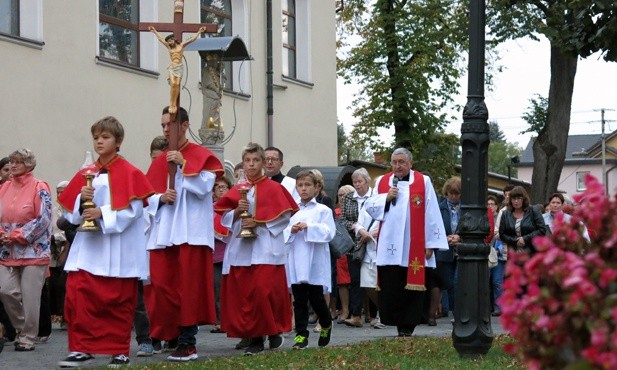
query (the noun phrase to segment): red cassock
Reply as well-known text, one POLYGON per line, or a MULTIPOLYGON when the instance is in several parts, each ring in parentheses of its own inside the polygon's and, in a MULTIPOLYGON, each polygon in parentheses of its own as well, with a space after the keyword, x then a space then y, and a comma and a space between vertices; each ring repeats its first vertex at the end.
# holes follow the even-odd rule
MULTIPOLYGON (((221 289, 221 327, 229 337, 247 338, 265 335, 274 335, 291 330, 291 311, 290 296, 288 290, 284 264, 253 264, 249 266, 231 266, 228 274, 223 275, 221 289)), ((257 223, 265 223, 275 220, 288 212, 295 212, 298 208, 297 204, 292 197, 280 184, 263 176, 252 184, 255 188, 254 218, 257 223)), ((222 213, 236 208, 240 197, 239 189, 235 186, 215 204, 215 212, 222 213)), ((231 240, 228 244, 228 248, 235 241, 231 240)))
MULTIPOLYGON (((149 254, 150 258, 150 273, 151 285, 144 285, 144 297, 151 324, 151 337, 161 340, 170 340, 178 337, 181 326, 203 325, 217 322, 214 300, 212 249, 205 246, 195 246, 184 243, 161 249, 151 250, 149 254)), ((179 150, 186 161, 181 169, 182 174, 187 177, 196 176, 202 171, 211 171, 219 177, 225 173, 219 159, 208 150, 196 144, 186 142, 179 150)), ((168 166, 166 159, 166 151, 153 161, 146 175, 152 184, 157 193, 163 193, 167 190, 168 166)))

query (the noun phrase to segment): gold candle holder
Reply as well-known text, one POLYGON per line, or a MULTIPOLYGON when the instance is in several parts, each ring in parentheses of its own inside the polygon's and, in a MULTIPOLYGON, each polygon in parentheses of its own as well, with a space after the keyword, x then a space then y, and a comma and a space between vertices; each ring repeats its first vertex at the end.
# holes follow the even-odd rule
MULTIPOLYGON (((257 237, 257 235, 252 227, 243 227, 240 232, 237 236, 239 238, 253 238, 257 237)), ((241 194, 243 200, 247 200, 247 194, 249 190, 248 188, 240 188, 239 190, 241 194)), ((241 220, 242 219, 250 218, 252 217, 251 213, 247 211, 243 211, 240 215, 241 220)))
MULTIPOLYGON (((101 230, 96 221, 92 220, 83 220, 81 224, 77 229, 77 231, 84 232, 97 232, 101 230)), ((92 182, 97 172, 96 169, 89 166, 82 170, 83 175, 86 180, 86 186, 90 187, 92 186, 92 182)), ((96 204, 91 200, 82 203, 80 207, 84 210, 94 208, 96 207, 96 204)))
MULTIPOLYGON (((247 201, 247 194, 251 187, 251 183, 249 182, 243 169, 238 170, 238 179, 236 184, 243 200, 247 201)), ((252 227, 243 227, 236 237, 241 238, 253 238, 257 237, 257 235, 252 227)), ((240 219, 244 219, 252 217, 251 213, 247 211, 243 211, 240 215, 240 219)))

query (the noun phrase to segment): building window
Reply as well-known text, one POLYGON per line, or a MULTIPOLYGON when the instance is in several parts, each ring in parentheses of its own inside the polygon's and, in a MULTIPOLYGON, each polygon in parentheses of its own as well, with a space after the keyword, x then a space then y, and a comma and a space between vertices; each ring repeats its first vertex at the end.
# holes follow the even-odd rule
POLYGON ((138 26, 140 21, 139 12, 139 0, 99 0, 99 56, 105 58, 139 67, 139 33, 138 26))
MULTIPOLYGON (((231 0, 201 0, 201 23, 213 23, 218 25, 218 32, 210 37, 225 36, 232 36, 232 11, 231 0)), ((223 88, 229 90, 233 90, 233 66, 232 62, 223 62, 224 69, 223 88)), ((203 64, 205 61, 201 60, 203 64)))
POLYGON ((576 182, 577 180, 576 187, 577 191, 586 191, 585 178, 589 172, 590 171, 583 171, 581 172, 577 172, 576 175, 576 182))
POLYGON ((282 74, 288 77, 295 78, 297 77, 296 70, 296 5, 295 0, 282 0, 282 42, 283 46, 282 53, 283 60, 282 67, 282 74))
POLYGON ((20 36, 19 29, 19 0, 10 0, 6 1, 0 1, 0 33, 7 34, 13 36, 20 36))

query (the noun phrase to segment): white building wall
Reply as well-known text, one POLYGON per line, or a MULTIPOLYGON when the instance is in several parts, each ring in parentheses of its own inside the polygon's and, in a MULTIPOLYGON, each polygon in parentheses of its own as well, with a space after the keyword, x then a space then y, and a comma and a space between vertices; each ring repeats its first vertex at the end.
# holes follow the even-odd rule
MULTIPOLYGON (((561 174, 559 182, 558 189, 565 192, 570 197, 573 195, 584 192, 577 189, 577 172, 584 172, 589 171, 591 175, 592 175, 602 182, 602 166, 594 164, 586 164, 584 165, 578 165, 574 166, 570 165, 564 167, 561 174)), ((617 193, 617 168, 611 170, 611 166, 607 164, 609 195, 613 198, 617 193)), ((518 179, 529 182, 531 183, 533 167, 518 167, 518 179)))
MULTIPOLYGON (((54 0, 42 3, 42 48, 29 47, 0 38, 0 53, 3 57, 3 71, 0 75, 0 91, 2 95, 3 132, 0 136, 0 155, 5 155, 22 146, 34 150, 38 163, 34 175, 53 184, 72 176, 83 161, 85 151, 92 149, 90 127, 95 121, 107 115, 116 116, 125 127, 125 139, 120 153, 144 171, 149 165, 149 145, 152 138, 160 134, 160 115, 162 107, 168 104, 169 89, 166 79, 168 51, 157 44, 158 60, 146 65, 158 65, 158 76, 146 75, 97 63, 98 29, 97 1, 54 0)), ((281 79, 280 2, 274 0, 274 79, 276 86, 274 96, 274 142, 285 154, 285 171, 294 165, 336 165, 336 94, 334 1, 326 7, 319 1, 310 1, 313 23, 311 39, 312 87, 281 79)), ((225 159, 238 163, 242 147, 250 140, 267 145, 266 65, 265 2, 245 1, 248 18, 243 21, 250 34, 245 41, 254 60, 243 64, 248 71, 246 98, 235 98, 228 94, 223 97, 222 115, 227 135, 236 125, 235 134, 225 149, 225 159)), ((190 109, 191 126, 196 135, 201 123, 202 96, 199 90, 200 62, 198 53, 186 52, 188 72, 184 79, 189 92, 182 91, 182 105, 190 109)), ((172 1, 158 0, 158 22, 172 21, 172 1)), ((185 22, 199 22, 199 0, 185 2, 185 22)))

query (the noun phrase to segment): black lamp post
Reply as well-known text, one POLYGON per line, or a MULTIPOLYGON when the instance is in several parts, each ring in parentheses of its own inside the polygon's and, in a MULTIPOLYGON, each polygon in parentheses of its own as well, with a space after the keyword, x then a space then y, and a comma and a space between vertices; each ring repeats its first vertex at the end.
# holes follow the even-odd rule
POLYGON ((511 181, 511 168, 513 164, 516 164, 520 163, 520 160, 519 156, 515 156, 510 158, 510 161, 508 165, 508 182, 510 185, 511 181))
POLYGON ((463 112, 463 122, 461 130, 462 160, 462 176, 461 218, 458 225, 460 235, 463 241, 457 246, 458 256, 458 275, 455 299, 454 316, 453 345, 461 357, 476 357, 487 353, 492 344, 493 336, 490 320, 489 280, 488 261, 489 247, 483 240, 490 230, 486 213, 486 201, 488 185, 488 154, 489 139, 488 112, 484 100, 485 22, 485 0, 470 0, 470 44, 468 86, 468 100, 463 112))

